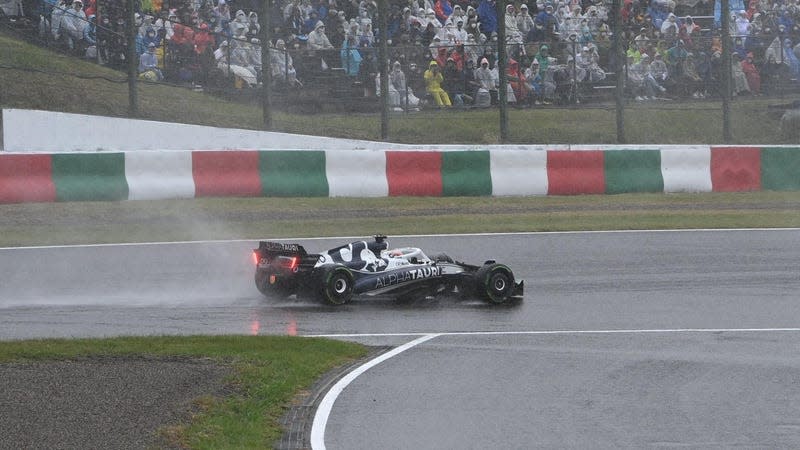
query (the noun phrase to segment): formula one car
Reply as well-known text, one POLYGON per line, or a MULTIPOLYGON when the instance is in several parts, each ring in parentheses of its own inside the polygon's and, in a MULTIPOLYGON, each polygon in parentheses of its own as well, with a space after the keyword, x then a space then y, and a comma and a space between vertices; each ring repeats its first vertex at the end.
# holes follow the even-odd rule
POLYGON ((309 254, 302 245, 260 241, 253 254, 256 266, 255 283, 259 291, 267 297, 311 296, 333 305, 342 305, 348 303, 354 295, 362 294, 372 296, 382 294, 393 295, 400 299, 411 299, 446 294, 457 294, 463 297, 477 297, 494 304, 502 304, 513 298, 522 298, 524 281, 516 282, 512 270, 506 266, 490 260, 479 266, 458 262, 443 253, 430 258, 419 248, 413 247, 389 249, 386 236, 377 235, 372 242, 362 241, 352 242, 318 254, 309 254))

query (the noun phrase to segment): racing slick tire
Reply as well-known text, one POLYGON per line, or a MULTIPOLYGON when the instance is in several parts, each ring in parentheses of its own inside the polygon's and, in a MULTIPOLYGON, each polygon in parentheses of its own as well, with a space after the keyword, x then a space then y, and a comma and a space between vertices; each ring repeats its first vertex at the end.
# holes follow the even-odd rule
POLYGON ((295 289, 279 281, 273 284, 270 283, 270 273, 262 270, 257 270, 255 274, 255 283, 257 288, 265 297, 272 298, 284 298, 294 294, 295 289))
POLYGON ((510 268, 502 264, 493 263, 482 266, 477 272, 475 276, 475 284, 476 294, 481 298, 493 304, 500 304, 504 303, 509 299, 513 292, 515 284, 514 275, 510 268))
POLYGON ((348 303, 352 298, 354 286, 354 279, 352 274, 348 268, 344 266, 331 266, 326 268, 322 271, 320 280, 321 284, 319 294, 320 299, 324 302, 331 305, 338 306, 348 303))

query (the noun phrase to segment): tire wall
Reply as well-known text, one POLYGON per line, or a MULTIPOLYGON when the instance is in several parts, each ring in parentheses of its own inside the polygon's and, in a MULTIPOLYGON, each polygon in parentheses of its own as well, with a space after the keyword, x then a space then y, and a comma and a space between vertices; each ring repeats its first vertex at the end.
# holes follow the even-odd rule
POLYGON ((479 196, 513 196, 606 194, 660 192, 738 192, 768 190, 800 190, 800 147, 669 146, 659 149, 614 148, 608 147, 565 150, 531 150, 509 149, 436 151, 390 150, 336 150, 320 151, 298 150, 146 151, 129 152, 22 154, 0 152, 0 203, 216 197, 282 197, 479 196))

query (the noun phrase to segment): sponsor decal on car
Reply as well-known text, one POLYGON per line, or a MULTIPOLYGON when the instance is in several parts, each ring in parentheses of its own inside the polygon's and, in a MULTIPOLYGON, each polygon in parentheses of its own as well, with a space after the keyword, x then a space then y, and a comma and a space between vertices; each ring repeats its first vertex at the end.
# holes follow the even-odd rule
POLYGON ((434 277, 437 277, 441 275, 441 268, 433 266, 428 266, 403 272, 387 274, 377 278, 375 289, 398 284, 413 280, 417 280, 434 277))
POLYGON ((298 244, 289 244, 273 242, 265 242, 265 246, 268 251, 274 251, 295 252, 299 252, 300 248, 298 244))

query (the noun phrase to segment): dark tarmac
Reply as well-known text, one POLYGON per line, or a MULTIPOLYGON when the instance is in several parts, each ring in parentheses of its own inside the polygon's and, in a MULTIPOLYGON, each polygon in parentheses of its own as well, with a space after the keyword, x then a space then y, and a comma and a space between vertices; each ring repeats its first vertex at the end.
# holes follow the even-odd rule
MULTIPOLYGON (((386 298, 360 298, 340 309, 291 299, 274 303, 260 297, 252 282, 251 241, 25 249, 0 249, 0 339, 168 334, 273 334, 332 335, 373 345, 400 345, 426 334, 442 334, 384 362, 355 379, 334 404, 324 437, 327 448, 626 448, 687 446, 693 448, 800 448, 800 306, 800 230, 741 230, 735 231, 608 232, 390 238, 390 246, 421 246, 429 255, 443 251, 462 261, 478 263, 491 258, 507 264, 527 283, 524 301, 495 308, 481 302, 443 298, 402 304, 386 298)), ((338 245, 342 240, 300 240, 311 251, 338 245)))

